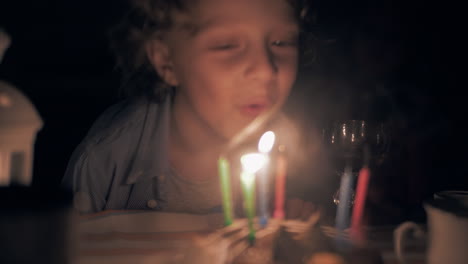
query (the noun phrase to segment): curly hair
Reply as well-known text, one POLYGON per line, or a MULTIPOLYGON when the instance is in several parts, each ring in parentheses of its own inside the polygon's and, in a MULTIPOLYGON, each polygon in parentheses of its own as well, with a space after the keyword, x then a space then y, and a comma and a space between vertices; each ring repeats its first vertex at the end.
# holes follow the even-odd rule
MULTIPOLYGON (((116 67, 122 75, 121 95, 128 97, 139 96, 146 96, 147 98, 159 101, 164 98, 166 94, 172 90, 170 86, 164 82, 156 72, 146 55, 145 46, 146 42, 152 39, 157 34, 169 30, 174 22, 172 17, 173 11, 184 11, 187 7, 187 0, 129 0, 130 7, 128 12, 124 17, 121 22, 114 27, 110 32, 110 48, 115 57, 116 67)), ((308 15, 308 0, 285 0, 293 7, 301 28, 309 22, 308 15)), ((301 47, 306 42, 303 33, 301 36, 301 47)))

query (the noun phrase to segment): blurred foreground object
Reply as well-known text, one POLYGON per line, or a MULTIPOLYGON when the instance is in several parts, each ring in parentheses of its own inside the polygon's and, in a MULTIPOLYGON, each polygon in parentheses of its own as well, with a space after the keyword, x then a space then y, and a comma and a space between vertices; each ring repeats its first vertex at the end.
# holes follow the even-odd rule
POLYGON ((9 47, 11 43, 11 39, 9 35, 1 28, 0 29, 0 64, 1 62, 4 54, 9 47))
MULTIPOLYGON (((11 184, 30 185, 32 181, 32 169, 35 137, 38 130, 42 128, 43 123, 34 106, 26 96, 13 86, 0 80, 0 186, 7 186, 11 184)), ((4 54, 10 45, 11 39, 7 33, 0 27, 0 64, 4 54)))
POLYGON ((0 263, 5 264, 13 263, 18 264, 26 263, 43 264, 67 264, 71 262, 74 251, 75 238, 73 224, 75 217, 72 208, 72 193, 66 190, 56 189, 40 189, 28 186, 9 186, 0 188, 0 263))
POLYGON ((42 128, 43 122, 36 109, 29 99, 13 86, 0 80, 0 186, 6 186, 11 184, 30 185, 32 181, 32 169, 34 150, 34 145, 37 131, 42 128))

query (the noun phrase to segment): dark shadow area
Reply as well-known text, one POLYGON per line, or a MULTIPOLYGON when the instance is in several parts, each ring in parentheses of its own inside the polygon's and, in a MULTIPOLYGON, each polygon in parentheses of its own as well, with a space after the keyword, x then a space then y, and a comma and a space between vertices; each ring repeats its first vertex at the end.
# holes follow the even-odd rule
POLYGON ((113 61, 108 48, 107 31, 123 13, 122 1, 56 1, 34 2, 3 1, 0 5, 0 25, 11 35, 12 43, 0 67, 0 77, 20 89, 35 105, 44 122, 44 127, 38 134, 36 139, 33 184, 40 186, 57 186, 63 175, 69 158, 73 150, 84 136, 92 123, 102 111, 117 100, 119 77, 114 70, 113 61))
MULTIPOLYGON (((311 28, 315 35, 316 55, 313 62, 303 69, 290 101, 293 109, 292 114, 305 121, 305 132, 309 137, 322 131, 331 121, 354 119, 386 123, 390 140, 390 146, 385 158, 374 164, 368 203, 369 221, 374 224, 394 224, 405 220, 426 221, 422 202, 431 198, 434 192, 447 189, 468 189, 468 177, 463 161, 468 155, 464 152, 467 146, 466 129, 463 120, 466 112, 463 99, 457 89, 459 80, 456 73, 463 66, 458 57, 462 50, 457 37, 461 24, 457 23, 456 7, 439 3, 430 3, 418 1, 354 1, 347 3, 340 1, 317 1, 316 23, 311 28)), ((316 187, 311 196, 319 196, 335 211, 331 196, 339 184, 339 177, 333 171, 321 175, 320 187, 316 187)))

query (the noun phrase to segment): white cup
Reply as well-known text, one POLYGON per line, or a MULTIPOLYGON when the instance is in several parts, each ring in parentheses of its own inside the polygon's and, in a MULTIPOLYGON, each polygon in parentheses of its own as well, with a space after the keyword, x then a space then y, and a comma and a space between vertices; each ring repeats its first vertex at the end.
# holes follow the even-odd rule
POLYGON ((404 250, 407 238, 407 233, 413 231, 414 236, 426 239, 428 246, 426 256, 428 264, 468 264, 468 206, 465 206, 463 202, 468 197, 468 193, 460 195, 458 192, 457 199, 448 199, 439 197, 431 201, 425 203, 424 206, 427 216, 428 226, 428 231, 425 231, 423 226, 412 222, 404 222, 395 229, 394 234, 395 253, 399 261, 404 264, 408 262, 404 250))
POLYGON ((468 208, 468 191, 456 190, 448 190, 446 191, 441 191, 434 194, 434 199, 437 200, 447 200, 452 201, 456 203, 458 203, 464 207, 468 208))

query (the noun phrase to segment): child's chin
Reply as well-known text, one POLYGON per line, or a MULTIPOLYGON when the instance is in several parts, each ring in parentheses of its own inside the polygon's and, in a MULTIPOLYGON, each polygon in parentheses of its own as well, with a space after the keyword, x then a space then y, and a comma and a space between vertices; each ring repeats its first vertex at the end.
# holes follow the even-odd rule
POLYGON ((222 136, 225 140, 229 141, 243 133, 247 132, 248 131, 244 131, 255 119, 256 118, 252 118, 252 119, 235 125, 231 125, 229 128, 222 132, 223 133, 222 136))
POLYGON ((230 127, 218 132, 221 138, 228 142, 229 141, 231 140, 244 130, 248 125, 250 123, 247 123, 245 124, 234 126, 231 125, 230 127))

